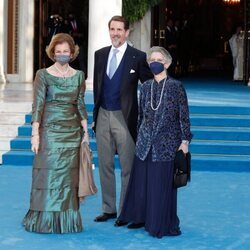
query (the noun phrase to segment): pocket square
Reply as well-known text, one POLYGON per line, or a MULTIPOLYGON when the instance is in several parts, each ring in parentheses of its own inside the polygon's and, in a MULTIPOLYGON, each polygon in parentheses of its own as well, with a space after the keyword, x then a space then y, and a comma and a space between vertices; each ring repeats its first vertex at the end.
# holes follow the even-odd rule
POLYGON ((131 68, 130 73, 135 73, 135 71, 136 70, 132 69, 131 68))

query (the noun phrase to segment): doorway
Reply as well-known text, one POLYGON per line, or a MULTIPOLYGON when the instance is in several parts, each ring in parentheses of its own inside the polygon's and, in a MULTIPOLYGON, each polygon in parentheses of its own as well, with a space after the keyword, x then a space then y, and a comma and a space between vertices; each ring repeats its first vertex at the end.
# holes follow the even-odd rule
POLYGON ((163 0, 160 5, 153 8, 152 15, 152 38, 151 36, 152 45, 158 45, 166 47, 166 38, 168 35, 166 27, 170 19, 172 21, 173 29, 175 25, 179 33, 176 39, 176 61, 175 70, 177 75, 184 75, 192 73, 198 73, 211 74, 211 72, 222 72, 232 78, 233 67, 231 51, 228 42, 230 38, 235 31, 237 25, 244 27, 244 20, 246 8, 244 0, 239 3, 230 5, 221 0, 163 0))
POLYGON ((71 34, 80 48, 80 52, 77 59, 71 63, 74 68, 83 70, 86 76, 87 70, 87 60, 88 38, 88 25, 89 1, 87 0, 77 1, 79 0, 35 0, 35 29, 34 52, 34 72, 40 68, 48 67, 53 63, 47 56, 45 50, 50 41, 52 36, 57 33, 63 32, 71 34))

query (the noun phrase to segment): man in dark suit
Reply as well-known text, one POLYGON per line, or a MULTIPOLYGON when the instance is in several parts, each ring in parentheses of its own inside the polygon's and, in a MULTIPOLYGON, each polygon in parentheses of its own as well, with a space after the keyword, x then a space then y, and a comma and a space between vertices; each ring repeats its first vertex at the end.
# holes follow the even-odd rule
POLYGON ((177 39, 176 32, 174 28, 174 24, 172 19, 170 19, 167 21, 167 25, 165 31, 165 47, 170 54, 172 58, 172 62, 169 68, 168 69, 168 74, 173 77, 176 77, 175 72, 175 68, 177 64, 177 39))
MULTIPOLYGON (((121 167, 121 192, 118 213, 120 213, 126 191, 134 156, 135 141, 137 134, 137 122, 138 110, 137 89, 139 81, 143 82, 153 77, 146 61, 146 54, 128 45, 126 41, 129 34, 129 23, 121 16, 113 16, 108 24, 112 46, 105 47, 95 52, 94 75, 94 93, 93 128, 96 132, 97 146, 99 161, 99 169, 102 193, 102 206, 103 214, 95 218, 95 222, 102 222, 117 217, 116 200, 115 174, 114 169, 114 157, 116 152, 118 153, 121 167)), ((121 226, 127 224, 116 219, 115 226, 121 226)))
POLYGON ((72 63, 71 61, 71 66, 86 72, 86 68, 84 60, 84 54, 83 49, 84 51, 83 45, 84 41, 83 36, 83 27, 81 23, 78 18, 77 19, 73 13, 69 13, 67 22, 68 26, 68 32, 73 38, 75 42, 79 47, 79 53, 76 59, 72 63))

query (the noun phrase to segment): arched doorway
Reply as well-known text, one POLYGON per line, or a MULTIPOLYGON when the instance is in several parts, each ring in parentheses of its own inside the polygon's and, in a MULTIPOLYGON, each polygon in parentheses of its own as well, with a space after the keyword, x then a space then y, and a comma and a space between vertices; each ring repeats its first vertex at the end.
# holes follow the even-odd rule
MULTIPOLYGON (((233 69, 231 52, 228 43, 228 41, 234 32, 237 25, 245 25, 247 20, 246 15, 247 11, 250 7, 245 5, 247 1, 241 1, 237 4, 230 5, 222 0, 163 0, 160 5, 153 8, 152 15, 152 45, 158 45, 166 47, 166 39, 167 33, 166 26, 168 21, 172 20, 174 25, 178 25, 179 32, 176 44, 177 48, 174 53, 176 53, 176 65, 175 69, 177 74, 183 74, 195 72, 203 72, 210 74, 217 71, 223 72, 231 76, 233 69)), ((247 66, 249 54, 245 53, 245 78, 249 79, 249 66, 247 66)), ((246 49, 249 48, 246 41, 246 49)), ((249 25, 245 30, 249 30, 249 25)))
POLYGON ((49 66, 52 62, 47 58, 45 51, 46 46, 48 45, 50 41, 52 36, 57 33, 64 32, 71 34, 75 39, 80 48, 80 52, 78 58, 73 62, 73 66, 78 69, 80 69, 87 73, 87 59, 88 37, 88 6, 89 1, 87 0, 77 1, 79 0, 35 0, 35 30, 34 53, 34 71, 40 68, 49 66), (70 19, 73 15, 76 21, 70 19))

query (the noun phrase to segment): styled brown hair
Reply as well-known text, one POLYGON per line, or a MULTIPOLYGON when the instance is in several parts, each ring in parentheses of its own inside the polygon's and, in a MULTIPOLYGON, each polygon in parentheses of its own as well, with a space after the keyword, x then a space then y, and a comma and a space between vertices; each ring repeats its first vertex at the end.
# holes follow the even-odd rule
POLYGON ((55 61, 54 56, 55 56, 54 49, 55 51, 55 46, 59 44, 65 43, 65 42, 69 44, 70 50, 70 51, 72 55, 71 61, 73 61, 77 56, 79 52, 79 48, 77 44, 76 46, 74 40, 69 34, 65 33, 59 33, 55 35, 54 35, 49 45, 46 49, 46 52, 49 58, 53 61, 55 61))
POLYGON ((127 30, 129 29, 129 22, 122 16, 120 16, 116 15, 118 16, 113 16, 108 23, 108 27, 110 28, 110 25, 112 21, 118 21, 123 23, 124 25, 124 29, 127 30))

